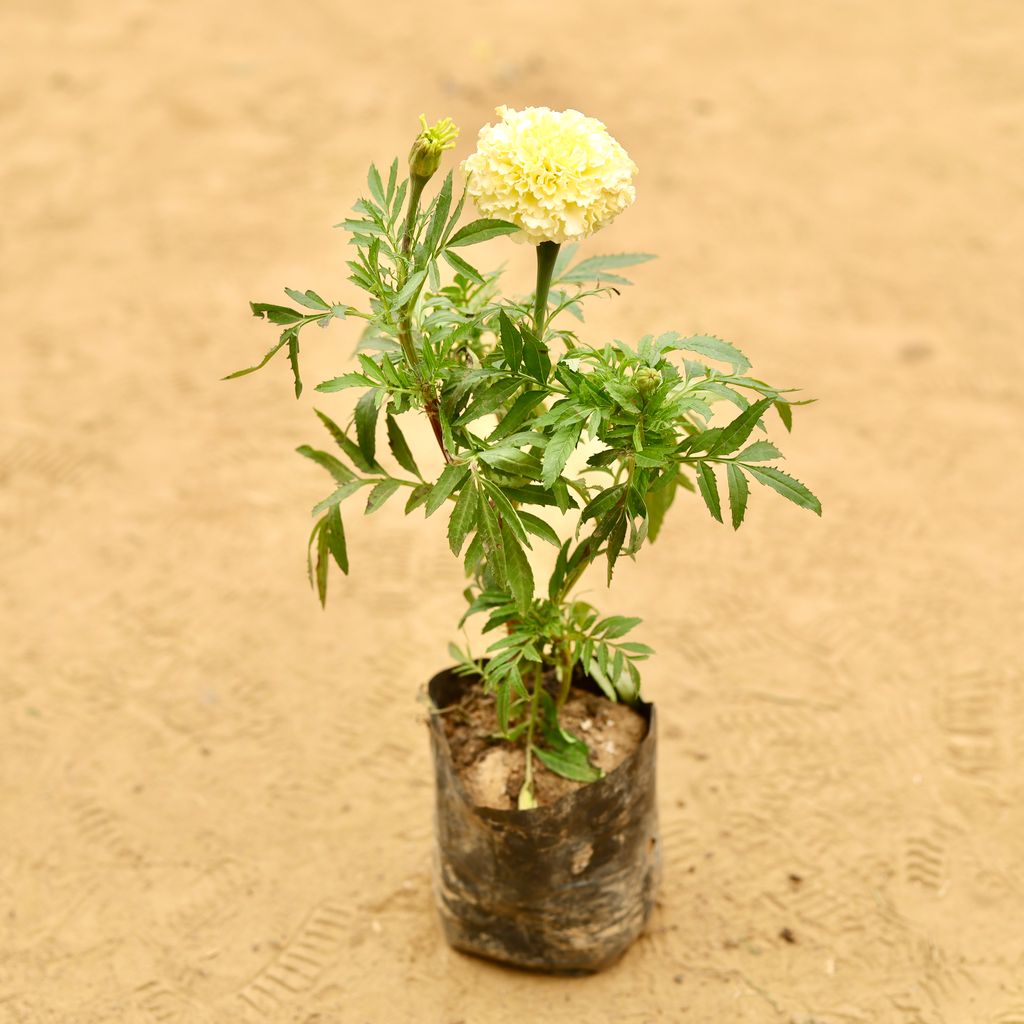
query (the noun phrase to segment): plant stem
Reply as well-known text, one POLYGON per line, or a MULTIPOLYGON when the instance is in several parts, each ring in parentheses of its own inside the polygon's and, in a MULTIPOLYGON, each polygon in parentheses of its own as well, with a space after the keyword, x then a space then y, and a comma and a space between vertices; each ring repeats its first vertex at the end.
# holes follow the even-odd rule
POLYGON ((537 256, 537 280, 534 309, 534 327, 537 338, 542 341, 545 327, 548 297, 555 264, 561 244, 551 241, 545 241, 536 246, 537 256))
POLYGON ((567 700, 571 689, 573 664, 570 641, 566 640, 562 643, 560 652, 562 660, 560 686, 555 709, 560 712, 567 700))
POLYGON ((539 709, 541 688, 543 684, 542 666, 537 665, 534 672, 534 684, 530 708, 530 715, 526 740, 524 786, 532 796, 533 794, 533 738, 539 709))
MULTIPOLYGON (((433 384, 425 379, 412 332, 412 314, 414 296, 402 308, 399 315, 399 341, 407 361, 418 377, 425 413, 430 423, 437 443, 446 463, 451 464, 454 460, 445 443, 439 406, 433 384)), ((403 256, 408 257, 412 254, 413 238, 421 197, 428 179, 411 175, 407 215, 400 248, 403 256)), ((400 288, 408 278, 408 271, 401 275, 400 288)))

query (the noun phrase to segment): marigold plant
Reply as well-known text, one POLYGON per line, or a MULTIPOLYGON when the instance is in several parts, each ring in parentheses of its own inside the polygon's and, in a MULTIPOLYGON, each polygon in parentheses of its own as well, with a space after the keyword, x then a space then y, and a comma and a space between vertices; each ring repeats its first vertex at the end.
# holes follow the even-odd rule
POLYGON ((315 386, 320 393, 360 390, 351 420, 343 426, 317 409, 336 450, 302 446, 297 450, 329 472, 336 487, 314 507, 308 571, 322 603, 326 599, 329 564, 350 571, 341 506, 364 491, 367 514, 403 493, 406 513, 447 511, 449 547, 463 562, 468 580, 466 616, 485 615, 484 630, 499 635, 480 659, 452 645, 463 671, 479 673, 494 697, 503 737, 525 746, 526 774, 518 806, 533 807, 533 760, 579 782, 599 778, 584 741, 559 726, 558 714, 578 673, 590 676, 610 700, 633 702, 640 696, 640 663, 653 652, 628 636, 640 619, 602 613, 572 592, 588 568, 602 558, 609 585, 617 562, 656 538, 679 490, 698 492, 712 518, 739 528, 746 511, 751 480, 820 515, 820 503, 806 486, 774 465, 783 455, 764 434, 770 413, 791 430, 793 407, 805 403, 749 374, 751 363, 733 344, 708 334, 643 336, 637 344, 585 342, 577 333, 584 301, 630 284, 620 271, 653 258, 640 252, 577 258, 577 240, 596 232, 635 200, 635 165, 602 123, 575 111, 499 109, 500 121, 481 130, 476 151, 463 163, 466 183, 457 202, 452 172, 428 201, 423 194, 458 132, 450 120, 423 126, 412 147, 407 178, 393 161, 386 179, 371 165, 365 195, 342 225, 351 235, 350 281, 367 294, 366 309, 328 301, 312 290, 284 289, 295 306, 253 302, 252 313, 282 327, 279 340, 258 364, 229 376, 250 374, 285 349, 298 397, 302 389, 298 360, 301 331, 309 324, 356 318, 364 323, 354 369, 315 386), (534 294, 510 299, 499 292, 500 271, 481 270, 467 259, 467 248, 502 235, 536 245, 537 275, 534 294), (398 421, 408 414, 425 414, 437 443, 437 466, 419 468, 398 421), (536 543, 553 545, 555 568, 539 589, 529 554, 536 543), (461 224, 467 194, 485 217, 461 224), (383 433, 396 468, 390 467, 377 442, 383 433))

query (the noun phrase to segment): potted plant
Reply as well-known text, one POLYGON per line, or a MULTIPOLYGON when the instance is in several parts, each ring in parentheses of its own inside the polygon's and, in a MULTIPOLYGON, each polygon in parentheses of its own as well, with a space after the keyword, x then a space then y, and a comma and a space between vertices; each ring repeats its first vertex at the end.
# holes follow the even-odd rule
POLYGON ((365 195, 344 224, 354 247, 349 280, 368 295, 364 308, 328 301, 315 291, 285 290, 295 305, 252 303, 253 313, 282 327, 278 342, 248 374, 285 349, 299 397, 299 344, 303 328, 337 319, 361 321, 356 368, 316 385, 317 392, 360 392, 346 425, 317 410, 335 447, 297 449, 332 475, 335 489, 316 506, 308 550, 310 580, 324 603, 330 562, 349 572, 342 506, 360 499, 369 514, 400 494, 406 513, 445 514, 451 552, 462 559, 468 581, 466 617, 480 616, 491 641, 482 658, 451 644, 455 665, 430 681, 431 734, 437 784, 436 893, 447 937, 453 946, 512 964, 555 971, 593 971, 613 962, 641 932, 651 910, 658 879, 654 709, 640 699, 640 665, 653 651, 630 636, 639 618, 603 614, 575 590, 595 562, 610 585, 616 564, 658 537, 667 511, 681 489, 699 494, 714 520, 742 524, 751 480, 820 515, 820 504, 806 486, 773 465, 782 455, 762 434, 774 415, 790 430, 794 398, 748 373, 751 364, 735 346, 712 335, 650 334, 635 344, 584 341, 580 335, 584 301, 619 292, 623 269, 652 258, 642 253, 577 257, 577 244, 634 202, 634 163, 601 123, 574 111, 501 108, 498 123, 483 127, 458 191, 451 171, 429 199, 426 189, 458 134, 450 119, 422 128, 411 149, 407 177, 395 160, 385 176, 371 165, 365 195), (480 269, 470 257, 471 246, 504 235, 536 247, 536 285, 533 294, 512 299, 499 293, 499 272, 480 269), (399 423, 402 417, 423 415, 437 444, 431 463, 415 458, 399 423), (462 222, 467 195, 483 216, 462 222), (540 577, 540 551, 547 545, 549 569, 540 577))

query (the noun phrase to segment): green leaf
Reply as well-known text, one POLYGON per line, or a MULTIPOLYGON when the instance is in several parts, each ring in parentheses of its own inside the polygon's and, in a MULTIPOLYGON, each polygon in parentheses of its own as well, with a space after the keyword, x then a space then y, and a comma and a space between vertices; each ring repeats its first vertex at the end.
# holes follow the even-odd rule
POLYGON ((532 453, 513 447, 498 447, 480 452, 479 457, 482 461, 500 471, 512 476, 535 479, 539 478, 541 471, 541 463, 532 453))
POLYGON ((393 455, 400 466, 417 477, 422 478, 407 442, 395 418, 389 412, 386 417, 386 423, 389 445, 393 455))
POLYGON ((469 474, 469 467, 463 464, 451 464, 446 466, 431 490, 427 500, 425 513, 427 517, 431 516, 463 482, 469 474))
POLYGON ((462 488, 455 503, 449 522, 448 531, 448 538, 450 547, 453 554, 458 556, 467 535, 474 528, 479 510, 479 504, 476 487, 473 482, 469 481, 462 488))
POLYGON ((420 270, 411 275, 392 301, 393 308, 401 309, 417 294, 427 274, 426 270, 420 270))
POLYGON ((486 438, 490 442, 494 442, 515 432, 527 419, 535 407, 545 398, 546 392, 539 390, 531 390, 519 395, 493 432, 486 438))
POLYGON ((508 520, 501 528, 501 534, 505 555, 508 586, 520 611, 526 613, 529 609, 534 597, 534 579, 530 563, 519 541, 509 527, 508 520))
POLYGON ((322 607, 325 606, 326 599, 329 563, 330 539, 327 529, 322 526, 317 537, 317 554, 315 574, 317 592, 322 607))
POLYGON ((365 472, 373 472, 380 468, 374 460, 367 460, 361 450, 333 420, 320 410, 314 410, 321 421, 331 434, 337 444, 349 457, 357 468, 365 472))
POLYGON ((327 311, 331 309, 330 305, 311 289, 304 292, 286 287, 284 290, 292 299, 307 308, 318 311, 327 311))
POLYGON ((497 512, 519 540, 523 543, 528 545, 526 531, 520 519, 518 512, 502 489, 491 481, 481 477, 480 482, 486 494, 493 502, 497 512))
POLYGON ((580 437, 582 429, 582 423, 575 423, 560 427, 549 439, 545 448, 542 462, 543 470, 541 480, 543 486, 550 488, 560 476, 569 458, 575 449, 580 437))
POLYGON ((376 426, 379 409, 379 401, 380 393, 376 388, 366 392, 358 401, 355 411, 355 423, 359 448, 367 462, 371 464, 375 462, 376 440, 376 426))
POLYGON ((295 398, 300 398, 303 386, 300 376, 298 361, 299 349, 298 329, 293 329, 290 333, 288 340, 288 358, 293 373, 295 398))
POLYGON ((222 378, 222 380, 228 380, 235 379, 256 372, 267 364, 270 360, 288 341, 290 336, 290 332, 286 331, 282 335, 278 342, 271 348, 257 364, 231 373, 222 378))
POLYGON ((596 256, 585 259, 555 279, 560 283, 587 282, 605 280, 614 283, 630 283, 625 279, 606 271, 627 267, 643 263, 655 258, 653 254, 637 253, 622 253, 596 256))
POLYGON ((748 501, 749 487, 742 470, 734 463, 730 462, 727 466, 727 475, 732 526, 737 530, 744 517, 748 501))
MULTIPOLYGON (((503 589, 507 586, 506 562, 501 530, 497 514, 481 491, 479 497, 479 531, 476 539, 480 539, 495 585, 503 589)), ((467 564, 469 560, 467 551, 467 564)))
POLYGON ((432 489, 432 485, 428 483, 424 483, 414 488, 411 492, 405 507, 405 514, 407 515, 425 503, 432 489))
POLYGON ((810 490, 798 480, 775 468, 763 466, 746 466, 747 472, 762 484, 770 487, 787 499, 801 507, 812 511, 820 516, 822 511, 820 502, 810 490))
POLYGON ((453 176, 449 171, 434 203, 433 212, 424 242, 424 249, 427 254, 433 254, 442 235, 451 205, 453 176))
POLYGON ((254 316, 265 319, 273 323, 284 326, 295 324, 304 319, 305 315, 291 308, 274 304, 250 302, 250 307, 254 316))
POLYGON ((792 431, 792 411, 790 403, 780 399, 775 402, 776 410, 788 433, 792 431))
POLYGON ((669 483, 662 484, 659 480, 658 485, 649 490, 645 497, 645 501, 648 511, 648 537, 651 542, 655 541, 661 530, 667 512, 675 498, 677 490, 677 478, 673 477, 669 483))
POLYGON ((387 479, 376 484, 372 489, 369 495, 365 513, 369 514, 378 510, 401 485, 398 481, 391 479, 387 479))
POLYGON ((504 405, 521 386, 521 381, 515 378, 503 378, 492 384, 476 395, 465 411, 456 421, 456 426, 462 426, 482 416, 491 414, 504 405))
POLYGON ((747 439, 763 413, 773 402, 773 398, 765 398, 751 405, 728 424, 721 428, 721 432, 714 443, 708 449, 708 455, 727 455, 737 450, 747 439))
POLYGON ((558 750, 549 750, 534 746, 534 754, 548 769, 563 777, 579 782, 593 782, 602 777, 604 772, 589 763, 589 752, 585 744, 578 740, 574 743, 567 744, 558 750))
POLYGON ((555 530, 546 522, 537 516, 522 510, 517 510, 519 518, 527 531, 551 544, 557 548, 561 546, 562 542, 555 530))
POLYGON ((483 218, 471 222, 458 230, 447 243, 448 248, 452 248, 476 244, 501 235, 516 233, 520 229, 510 222, 499 219, 483 218))
POLYGON ((359 479, 354 479, 342 485, 329 496, 321 501, 313 509, 311 514, 315 516, 328 509, 336 506, 353 494, 366 484, 366 481, 359 479))
POLYGON ((750 368, 751 364, 744 354, 732 344, 714 336, 706 335, 696 335, 676 341, 675 346, 685 351, 694 352, 714 360, 729 363, 735 374, 741 374, 750 368))
POLYGON ((374 382, 364 375, 359 373, 351 372, 329 380, 316 385, 315 390, 324 393, 336 392, 355 387, 372 387, 374 382))
POLYGON ((529 330, 523 329, 521 332, 523 340, 523 364, 528 375, 541 384, 546 384, 551 368, 551 361, 547 346, 540 342, 529 330))
POLYGON ((349 565, 345 534, 339 506, 335 505, 331 507, 324 519, 323 531, 328 533, 328 547, 333 558, 343 573, 347 575, 349 571, 349 565))
POLYGON ((621 514, 612 526, 608 535, 606 554, 608 564, 607 583, 611 584, 615 564, 621 551, 625 538, 627 526, 627 518, 625 514, 621 514))
POLYGON ((368 174, 368 185, 371 195, 376 202, 382 209, 386 208, 386 201, 380 174, 375 166, 371 163, 368 174))
POLYGON ((502 349, 507 364, 514 373, 518 373, 522 364, 523 348, 523 340, 519 331, 502 309, 499 314, 499 336, 502 349))
POLYGON ((705 462, 698 462, 697 467, 697 480, 699 490, 712 516, 719 522, 723 522, 717 481, 713 468, 705 462))
POLYGON ((611 616, 598 623, 593 632, 603 635, 605 640, 616 639, 622 637, 642 622, 641 618, 637 617, 617 616, 611 616))
POLYGON ((781 453, 771 442, 761 440, 753 443, 743 450, 735 457, 737 461, 745 463, 769 461, 783 457, 781 453))
POLYGON ((464 275, 480 284, 484 284, 485 280, 479 271, 464 259, 458 255, 446 249, 442 251, 441 255, 453 270, 464 275))
POLYGON ((354 479, 354 474, 334 456, 329 453, 318 450, 306 445, 302 445, 295 449, 300 454, 310 459, 325 469, 340 483, 346 483, 354 479))

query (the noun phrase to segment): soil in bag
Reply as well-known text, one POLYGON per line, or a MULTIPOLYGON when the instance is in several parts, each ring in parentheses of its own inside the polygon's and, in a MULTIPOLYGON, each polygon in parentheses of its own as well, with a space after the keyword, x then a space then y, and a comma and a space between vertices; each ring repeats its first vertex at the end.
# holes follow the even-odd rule
POLYGON ((591 973, 612 964, 642 932, 654 905, 660 874, 655 783, 656 736, 654 706, 638 701, 634 708, 606 700, 592 681, 580 676, 559 718, 562 727, 587 741, 592 763, 605 773, 589 784, 565 779, 534 760, 535 809, 518 810, 517 799, 525 771, 525 749, 498 739, 494 698, 484 693, 478 677, 461 677, 449 670, 434 677, 427 688, 435 709, 430 725, 437 788, 435 892, 446 939, 456 949, 516 966, 558 973, 591 973))

